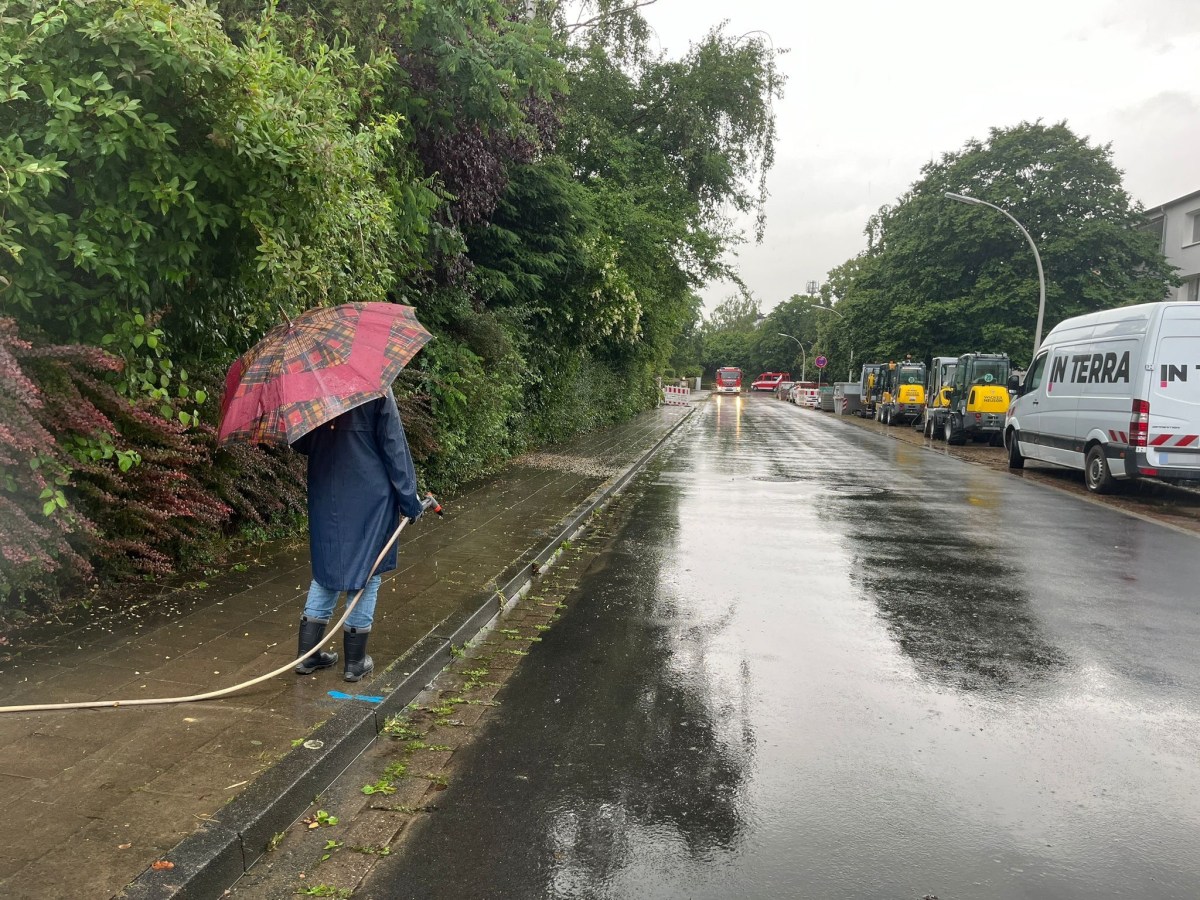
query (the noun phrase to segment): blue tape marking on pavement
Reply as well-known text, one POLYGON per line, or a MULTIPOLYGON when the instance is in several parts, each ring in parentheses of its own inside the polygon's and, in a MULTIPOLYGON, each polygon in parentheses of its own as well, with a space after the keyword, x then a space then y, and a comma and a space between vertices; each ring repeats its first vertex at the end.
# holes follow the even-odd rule
POLYGON ((331 698, 339 700, 358 700, 371 703, 381 703, 384 698, 382 696, 362 695, 353 695, 331 689, 328 694, 331 698))

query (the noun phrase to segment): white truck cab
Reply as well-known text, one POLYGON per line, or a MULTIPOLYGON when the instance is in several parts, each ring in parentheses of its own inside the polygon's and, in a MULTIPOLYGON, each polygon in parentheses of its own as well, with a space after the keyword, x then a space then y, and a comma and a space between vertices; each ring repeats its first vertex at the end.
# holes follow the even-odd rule
POLYGON ((1089 491, 1107 493, 1123 480, 1149 477, 1177 481, 1200 481, 1200 302, 1161 302, 1114 309, 1064 320, 1047 335, 1007 413, 1004 433, 1010 468, 1022 468, 1026 457, 1082 470, 1089 491))

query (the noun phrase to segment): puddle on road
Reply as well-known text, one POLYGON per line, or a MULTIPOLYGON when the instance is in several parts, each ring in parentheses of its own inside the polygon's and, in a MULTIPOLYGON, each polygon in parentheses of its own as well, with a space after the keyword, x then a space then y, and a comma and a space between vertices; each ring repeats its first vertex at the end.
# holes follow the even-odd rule
POLYGON ((886 489, 867 485, 832 485, 828 488, 840 497, 859 499, 882 499, 887 493, 886 489))

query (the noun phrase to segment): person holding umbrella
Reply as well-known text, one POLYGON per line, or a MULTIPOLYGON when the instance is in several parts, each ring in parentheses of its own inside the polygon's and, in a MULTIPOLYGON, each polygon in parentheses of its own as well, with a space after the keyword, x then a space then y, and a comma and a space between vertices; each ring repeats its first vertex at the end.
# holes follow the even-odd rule
MULTIPOLYGON (((354 682, 373 670, 373 661, 366 651, 382 573, 396 569, 398 552, 394 543, 372 575, 372 563, 402 515, 415 521, 423 511, 412 460, 393 393, 390 388, 385 396, 358 406, 302 436, 291 446, 308 457, 307 477, 310 547, 313 575, 300 625, 298 655, 319 648, 340 592, 363 592, 343 631, 344 679, 354 682)), ((317 650, 295 668, 300 675, 336 665, 338 654, 317 650)))
POLYGON ((217 443, 239 441, 288 445, 307 456, 309 532, 313 574, 299 628, 297 674, 306 675, 337 664, 339 655, 319 649, 341 591, 358 593, 357 602, 343 629, 344 679, 355 683, 374 669, 367 648, 382 573, 397 568, 396 529, 401 516, 414 521, 425 507, 417 491, 415 471, 391 385, 400 371, 432 336, 416 321, 413 308, 387 303, 355 303, 310 311, 272 330, 263 340, 234 364, 227 376, 217 443))

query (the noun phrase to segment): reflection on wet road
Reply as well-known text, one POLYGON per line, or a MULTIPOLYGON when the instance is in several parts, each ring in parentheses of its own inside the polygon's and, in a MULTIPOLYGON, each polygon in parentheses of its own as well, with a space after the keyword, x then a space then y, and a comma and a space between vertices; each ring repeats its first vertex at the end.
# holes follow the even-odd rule
POLYGON ((1200 889, 1200 632, 1197 539, 762 397, 710 400, 635 485, 638 509, 582 583, 572 608, 523 663, 490 730, 468 751, 462 773, 401 854, 383 862, 361 894, 372 897, 847 898, 1009 898, 1196 897, 1200 889))

